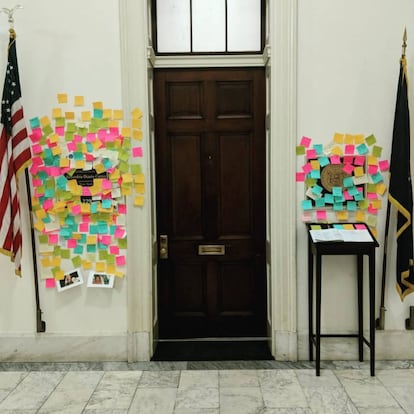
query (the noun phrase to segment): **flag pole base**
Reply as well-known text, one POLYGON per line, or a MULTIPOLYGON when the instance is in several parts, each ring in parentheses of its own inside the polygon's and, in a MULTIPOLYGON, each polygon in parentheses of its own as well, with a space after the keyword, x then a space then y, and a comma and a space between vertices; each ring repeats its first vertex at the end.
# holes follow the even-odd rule
POLYGON ((409 318, 405 320, 406 329, 409 330, 414 330, 414 306, 410 306, 410 316, 409 318))
POLYGON ((385 324, 385 314, 386 308, 384 307, 380 307, 380 314, 379 318, 376 319, 376 329, 379 330, 384 330, 385 324))

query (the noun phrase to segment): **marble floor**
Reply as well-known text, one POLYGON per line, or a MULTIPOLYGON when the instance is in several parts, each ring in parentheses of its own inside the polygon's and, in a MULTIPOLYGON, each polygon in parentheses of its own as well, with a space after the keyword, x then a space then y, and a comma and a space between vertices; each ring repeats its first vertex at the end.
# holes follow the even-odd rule
POLYGON ((316 377, 313 364, 308 362, 284 363, 273 361, 227 361, 223 362, 153 362, 129 364, 125 363, 0 363, 0 414, 21 413, 114 414, 135 413, 162 414, 166 413, 187 414, 241 414, 246 413, 279 414, 297 413, 304 414, 321 413, 338 414, 342 413, 387 414, 414 413, 414 361, 376 362, 376 377, 370 377, 368 363, 346 361, 322 362, 321 377, 316 377))

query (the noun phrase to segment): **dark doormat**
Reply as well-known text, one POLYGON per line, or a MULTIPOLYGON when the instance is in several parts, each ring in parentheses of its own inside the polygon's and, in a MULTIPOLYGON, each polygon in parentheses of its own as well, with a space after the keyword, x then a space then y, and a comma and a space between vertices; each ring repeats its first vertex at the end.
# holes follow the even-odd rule
POLYGON ((267 341, 184 341, 182 342, 175 341, 171 342, 159 342, 157 346, 152 361, 224 361, 257 360, 272 360, 274 359, 270 352, 267 341))

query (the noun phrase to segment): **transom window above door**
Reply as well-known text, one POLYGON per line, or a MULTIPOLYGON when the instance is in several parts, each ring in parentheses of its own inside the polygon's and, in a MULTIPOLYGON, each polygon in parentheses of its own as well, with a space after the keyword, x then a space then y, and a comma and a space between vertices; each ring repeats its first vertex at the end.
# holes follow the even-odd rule
POLYGON ((264 0, 154 0, 153 15, 153 35, 156 54, 191 54, 214 53, 261 53, 264 46, 265 7, 264 0))

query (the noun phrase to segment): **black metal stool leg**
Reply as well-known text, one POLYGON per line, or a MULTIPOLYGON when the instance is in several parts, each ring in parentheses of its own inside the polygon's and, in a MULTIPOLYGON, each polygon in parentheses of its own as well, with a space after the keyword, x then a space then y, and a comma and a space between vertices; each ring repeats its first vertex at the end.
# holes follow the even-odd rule
POLYGON ((357 283, 358 285, 357 289, 358 293, 358 341, 359 361, 363 361, 363 347, 364 343, 363 334, 363 255, 357 255, 357 283))
POLYGON ((319 254, 317 254, 316 263, 316 375, 320 377, 320 351, 321 329, 321 280, 322 256, 319 254))

